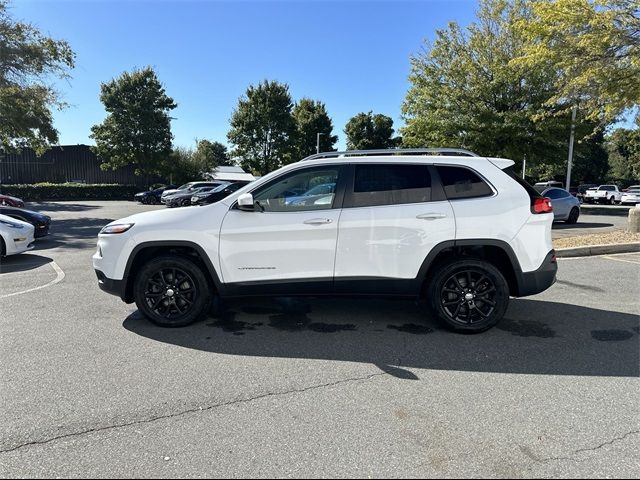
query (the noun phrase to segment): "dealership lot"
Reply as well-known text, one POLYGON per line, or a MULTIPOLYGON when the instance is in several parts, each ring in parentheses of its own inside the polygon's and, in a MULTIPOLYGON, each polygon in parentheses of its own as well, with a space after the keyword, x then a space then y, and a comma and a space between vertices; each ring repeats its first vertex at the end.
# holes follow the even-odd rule
MULTIPOLYGON (((5 476, 298 476, 493 476, 637 476, 640 459, 640 383, 640 254, 561 259, 557 284, 539 296, 512 301, 505 319, 495 330, 476 336, 453 335, 426 318, 422 307, 408 302, 385 300, 255 301, 231 304, 229 313, 180 330, 161 329, 140 318, 134 307, 99 291, 90 261, 98 229, 113 219, 152 208, 127 202, 58 202, 33 206, 53 217, 52 234, 31 253, 3 260, 0 270, 0 475, 5 476)), ((584 208, 581 223, 570 229, 558 224, 554 237, 616 227, 627 219, 620 214, 592 215, 584 208)))

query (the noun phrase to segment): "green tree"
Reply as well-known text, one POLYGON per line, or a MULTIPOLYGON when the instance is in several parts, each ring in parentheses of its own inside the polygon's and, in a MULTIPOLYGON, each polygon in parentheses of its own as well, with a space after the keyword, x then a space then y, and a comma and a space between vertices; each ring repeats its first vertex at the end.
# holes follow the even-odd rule
POLYGON ((192 148, 182 147, 175 147, 167 157, 161 169, 163 173, 167 178, 171 178, 173 183, 178 184, 182 184, 191 181, 203 179, 203 173, 202 166, 195 158, 195 152, 192 148))
POLYGON ((297 157, 301 159, 317 152, 317 134, 320 133, 320 152, 334 151, 334 146, 339 137, 332 135, 333 129, 332 121, 328 114, 324 103, 306 98, 303 98, 295 104, 292 112, 296 127, 296 135, 297 157))
POLYGON ((406 124, 402 131, 404 145, 411 147, 463 147, 484 155, 511 158, 520 164, 525 156, 529 167, 543 164, 559 166, 566 162, 567 142, 569 135, 570 115, 539 119, 539 114, 548 108, 545 104, 554 94, 554 79, 557 73, 551 65, 538 65, 534 69, 510 62, 522 54, 527 41, 515 23, 531 14, 525 0, 482 0, 477 15, 478 20, 464 29, 454 22, 450 23, 447 29, 437 31, 434 44, 427 44, 422 52, 412 57, 411 85, 402 108, 406 124))
POLYGON ((350 119, 347 123, 344 130, 347 140, 347 148, 350 150, 381 149, 392 148, 399 144, 399 139, 393 137, 394 132, 393 125, 393 120, 388 116, 381 114, 373 114, 371 111, 367 113, 359 113, 350 119))
POLYGON ((101 99, 108 114, 103 122, 91 128, 91 136, 97 144, 92 150, 103 160, 102 169, 116 169, 129 165, 136 165, 136 175, 162 174, 166 168, 168 158, 172 150, 172 138, 169 112, 177 106, 173 99, 167 95, 154 70, 148 67, 130 72, 125 72, 119 77, 101 85, 101 99))
POLYGON ((0 149, 10 151, 25 147, 31 147, 41 154, 47 149, 49 145, 58 141, 58 133, 53 124, 52 109, 65 107, 58 92, 48 84, 49 77, 68 78, 68 71, 74 67, 75 55, 68 43, 45 36, 33 25, 17 21, 8 14, 8 0, 0 0, 0 149))
POLYGON ((239 158, 244 169, 260 175, 268 173, 293 160, 295 156, 295 137, 296 129, 292 114, 293 105, 288 85, 266 80, 255 86, 249 86, 244 96, 239 99, 238 105, 232 114, 230 131, 228 133, 228 140, 234 145, 233 156, 239 158))
POLYGON ((512 63, 536 70, 549 65, 560 73, 553 77, 554 93, 545 103, 552 108, 544 113, 562 113, 576 103, 585 113, 585 117, 597 126, 606 126, 627 109, 640 103, 640 3, 636 0, 539 0, 531 3, 532 14, 519 20, 517 26, 526 40, 524 48, 512 63))
POLYGON ((232 164, 228 154, 227 147, 223 144, 219 142, 206 140, 199 140, 196 144, 196 149, 193 153, 193 160, 199 167, 202 172, 210 172, 219 166, 227 166, 232 164))
POLYGON ((636 119, 637 128, 633 129, 619 128, 613 131, 607 138, 607 149, 609 154, 610 174, 611 178, 617 180, 633 180, 637 181, 640 177, 640 120, 636 119))

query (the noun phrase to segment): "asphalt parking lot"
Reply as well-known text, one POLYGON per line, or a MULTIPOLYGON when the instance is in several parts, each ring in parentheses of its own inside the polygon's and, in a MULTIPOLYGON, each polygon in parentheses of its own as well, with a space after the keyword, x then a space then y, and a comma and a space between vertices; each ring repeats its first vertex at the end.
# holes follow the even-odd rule
MULTIPOLYGON (((478 336, 459 335, 440 329, 417 304, 390 300, 360 300, 256 301, 231 304, 229 314, 182 329, 164 330, 143 320, 134 307, 99 291, 91 264, 97 230, 113 219, 150 208, 127 202, 64 202, 33 205, 53 217, 52 234, 30 253, 2 260, 0 273, 0 477, 207 477, 460 477, 639 477, 640 463, 640 253, 559 260, 558 282, 548 291, 534 297, 512 300, 506 317, 497 328, 478 336)), ((614 223, 605 215, 594 215, 593 224, 614 223)))

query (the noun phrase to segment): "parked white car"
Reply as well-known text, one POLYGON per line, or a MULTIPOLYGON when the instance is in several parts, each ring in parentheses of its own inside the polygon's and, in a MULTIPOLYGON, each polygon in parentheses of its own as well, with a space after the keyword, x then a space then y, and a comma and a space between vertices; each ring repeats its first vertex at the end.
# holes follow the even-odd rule
POLYGON ((388 295, 426 300, 435 316, 451 329, 476 333, 492 327, 504 316, 510 296, 520 297, 543 292, 555 282, 557 264, 550 237, 553 214, 550 200, 543 197, 513 172, 511 160, 479 157, 471 152, 447 149, 406 150, 322 153, 276 170, 217 202, 200 208, 146 212, 112 222, 100 232, 93 262, 100 288, 136 305, 146 317, 160 326, 184 326, 202 317, 211 306, 213 297, 278 296, 388 295), (321 184, 334 183, 336 188, 314 202, 288 202, 321 184))
POLYGON ((628 188, 627 191, 622 194, 620 204, 636 204, 640 203, 640 185, 635 185, 628 188))
POLYGON ((34 247, 34 226, 26 222, 4 215, 0 215, 0 256, 5 256, 17 254, 30 250, 34 247))
POLYGON ((622 193, 619 189, 617 185, 600 185, 600 187, 588 189, 584 197, 585 203, 607 203, 612 205, 616 203, 620 203, 622 197, 622 193))

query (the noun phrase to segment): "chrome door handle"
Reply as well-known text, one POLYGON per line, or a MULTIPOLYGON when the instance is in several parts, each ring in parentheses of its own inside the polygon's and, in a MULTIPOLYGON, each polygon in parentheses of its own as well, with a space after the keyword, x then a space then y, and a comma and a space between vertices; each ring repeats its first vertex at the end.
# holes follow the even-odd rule
POLYGON ((304 224, 313 225, 319 225, 332 223, 332 220, 327 218, 313 218, 315 219, 311 219, 304 221, 304 224))
POLYGON ((433 220, 437 219, 446 218, 447 215, 443 213, 433 212, 428 212, 430 213, 425 213, 417 215, 416 216, 417 219, 429 220, 433 220))

